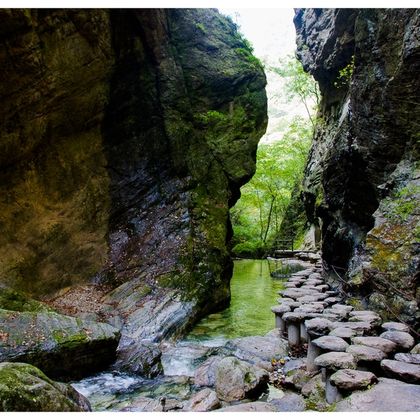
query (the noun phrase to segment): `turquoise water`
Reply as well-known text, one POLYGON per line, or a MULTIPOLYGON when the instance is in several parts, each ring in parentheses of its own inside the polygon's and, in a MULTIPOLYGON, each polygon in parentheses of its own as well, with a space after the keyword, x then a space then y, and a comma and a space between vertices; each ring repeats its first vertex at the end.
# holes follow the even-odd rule
POLYGON ((276 304, 279 296, 277 292, 281 289, 285 279, 275 279, 270 276, 267 260, 235 260, 234 265, 234 270, 231 282, 231 293, 232 297, 230 307, 218 313, 209 315, 198 323, 185 339, 189 341, 211 342, 213 344, 218 341, 222 342, 232 338, 255 335, 263 335, 274 328, 274 315, 269 308, 276 304))

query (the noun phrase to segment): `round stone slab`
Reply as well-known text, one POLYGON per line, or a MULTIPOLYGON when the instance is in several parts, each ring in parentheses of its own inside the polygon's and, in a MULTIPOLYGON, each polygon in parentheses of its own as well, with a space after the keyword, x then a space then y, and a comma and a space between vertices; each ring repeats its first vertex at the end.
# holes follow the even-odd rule
POLYGON ((353 355, 349 353, 343 352, 328 352, 330 353, 325 353, 317 357, 314 361, 315 365, 328 368, 337 370, 340 369, 354 369, 356 366, 356 362, 353 355))
POLYGON ((415 364, 407 363, 401 361, 385 359, 381 361, 381 366, 384 371, 391 376, 397 378, 406 382, 415 383, 420 383, 420 365, 415 364))
POLYGON ((285 304, 284 305, 280 305, 271 307, 271 311, 276 314, 283 314, 291 311, 291 307, 285 304))
POLYGON ((294 323, 295 322, 299 322, 306 318, 305 317, 306 313, 304 312, 287 312, 283 314, 282 319, 286 322, 290 323, 290 322, 294 323))
POLYGON ((336 328, 343 327, 352 329, 358 333, 364 334, 362 333, 364 333, 372 330, 372 326, 370 323, 361 321, 359 322, 356 321, 352 322, 338 322, 334 323, 334 328, 336 328))
POLYGON ((344 327, 340 327, 332 330, 329 335, 344 338, 350 338, 355 336, 356 334, 357 333, 353 330, 349 328, 344 327))
POLYGON ((320 336, 323 335, 327 334, 331 328, 333 324, 330 320, 324 319, 325 318, 315 317, 317 318, 310 319, 305 321, 305 325, 307 332, 311 334, 312 333, 320 336))
POLYGON ((347 347, 346 352, 353 354, 356 360, 359 361, 369 362, 380 361, 386 358, 386 354, 380 350, 375 348, 362 345, 351 345, 347 347))
POLYGON ((414 346, 415 342, 413 337, 409 334, 405 332, 401 331, 390 330, 381 334, 380 337, 383 338, 387 339, 396 343, 400 349, 405 350, 409 350, 414 346))
POLYGON ((349 321, 352 322, 367 322, 371 324, 373 326, 377 326, 381 325, 382 319, 380 316, 376 315, 364 314, 366 315, 353 315, 353 312, 349 314, 349 321))
POLYGON ((348 343, 341 338, 328 335, 330 336, 324 336, 311 341, 313 342, 311 343, 322 349, 327 351, 340 352, 344 352, 349 345, 348 343))
POLYGON ((394 357, 395 360, 408 363, 416 364, 420 364, 420 354, 402 353, 396 353, 394 357))
POLYGON ((341 390, 352 391, 366 388, 370 385, 377 382, 377 378, 373 373, 366 371, 362 371, 351 369, 341 369, 336 372, 331 376, 330 381, 341 390))
POLYGON ((389 353, 395 351, 398 345, 394 342, 380 337, 373 337, 369 336, 367 337, 355 337, 351 340, 353 344, 362 345, 372 347, 380 350, 385 353, 389 353))
POLYGON ((383 329, 386 330, 400 331, 409 333, 410 330, 408 326, 402 323, 396 322, 385 322, 382 326, 383 329))
POLYGON ((348 313, 350 313, 353 309, 353 307, 349 305, 346 305, 337 303, 337 304, 332 305, 332 308, 337 309, 344 310, 348 313))

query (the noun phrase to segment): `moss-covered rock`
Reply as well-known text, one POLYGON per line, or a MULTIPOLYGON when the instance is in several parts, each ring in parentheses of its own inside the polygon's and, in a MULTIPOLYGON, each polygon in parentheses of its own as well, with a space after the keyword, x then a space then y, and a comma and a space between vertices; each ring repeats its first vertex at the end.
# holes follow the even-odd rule
POLYGON ((90 411, 90 407, 89 402, 70 385, 52 381, 42 371, 35 367, 24 363, 0 363, 0 411, 17 411, 22 412, 49 411, 90 411))
POLYGON ((81 377, 106 367, 115 359, 116 351, 120 334, 117 330, 108 324, 85 321, 51 312, 19 312, 0 309, 0 362, 9 361, 30 363, 39 368, 49 376, 55 379, 72 379, 81 377))

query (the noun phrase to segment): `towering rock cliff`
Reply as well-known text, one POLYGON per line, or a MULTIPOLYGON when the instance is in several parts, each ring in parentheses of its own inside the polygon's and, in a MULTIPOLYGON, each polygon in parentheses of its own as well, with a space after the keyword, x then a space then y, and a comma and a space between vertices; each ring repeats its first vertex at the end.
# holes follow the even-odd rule
POLYGON ((4 10, 0 10, 0 98, 0 282, 38 298, 47 298, 73 315, 95 310, 118 326, 130 325, 129 336, 157 338, 170 333, 197 316, 224 305, 229 301, 230 260, 226 245, 230 235, 229 209, 239 197, 239 188, 254 174, 257 143, 264 132, 267 120, 264 71, 232 22, 210 9, 152 10, 4 10))
POLYGON ((329 268, 331 277, 338 279, 336 272, 346 281, 340 284, 345 291, 360 299, 362 303, 380 310, 385 317, 398 317, 419 326, 419 211, 420 185, 418 161, 419 156, 420 78, 420 14, 418 9, 297 9, 294 21, 297 32, 298 56, 305 69, 311 73, 319 83, 322 95, 317 128, 305 175, 304 192, 307 214, 311 221, 321 226, 323 257, 329 268))

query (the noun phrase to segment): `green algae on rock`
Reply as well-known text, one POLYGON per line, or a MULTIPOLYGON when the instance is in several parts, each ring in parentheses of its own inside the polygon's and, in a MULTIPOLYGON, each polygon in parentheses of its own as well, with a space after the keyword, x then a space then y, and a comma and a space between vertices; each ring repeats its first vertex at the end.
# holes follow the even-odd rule
POLYGON ((0 363, 0 411, 27 412, 50 411, 91 411, 89 402, 70 385, 52 381, 42 371, 35 367, 24 363, 0 363))
POLYGON ((19 312, 0 309, 0 362, 26 362, 38 367, 49 376, 55 379, 67 379, 79 378, 88 374, 107 367, 115 358, 120 333, 115 328, 107 324, 83 320, 50 312, 19 312))

